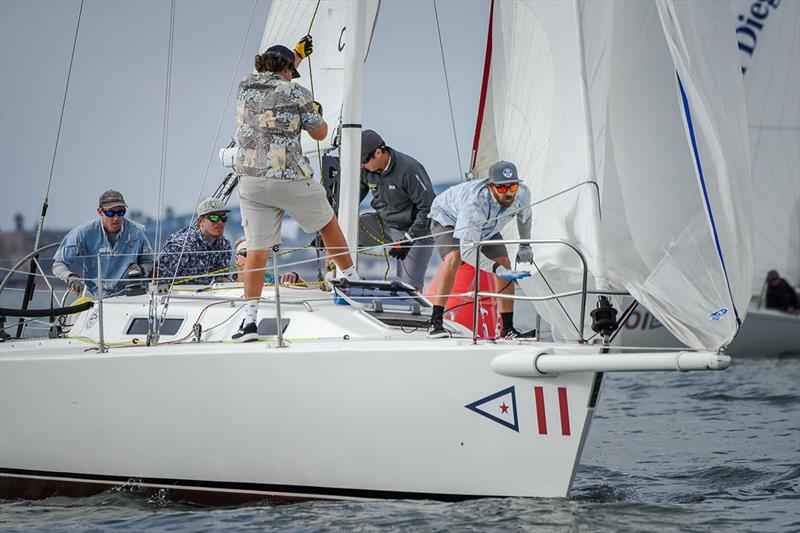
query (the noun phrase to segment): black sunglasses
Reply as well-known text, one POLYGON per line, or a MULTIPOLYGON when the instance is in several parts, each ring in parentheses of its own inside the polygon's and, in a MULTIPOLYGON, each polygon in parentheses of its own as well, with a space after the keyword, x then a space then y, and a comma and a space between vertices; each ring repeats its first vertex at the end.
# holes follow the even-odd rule
POLYGON ((228 219, 228 215, 226 214, 210 214, 205 217, 211 222, 214 223, 222 222, 225 223, 228 219))
POLYGON ((115 216, 120 217, 124 217, 126 213, 126 209, 120 209, 118 210, 103 210, 103 214, 107 217, 109 218, 113 218, 115 216))

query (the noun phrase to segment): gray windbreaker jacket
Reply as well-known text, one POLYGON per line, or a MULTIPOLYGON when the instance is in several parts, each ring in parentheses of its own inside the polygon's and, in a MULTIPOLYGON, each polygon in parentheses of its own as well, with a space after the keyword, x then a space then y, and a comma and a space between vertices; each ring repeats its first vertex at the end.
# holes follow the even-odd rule
POLYGON ((372 207, 389 227, 408 233, 413 238, 430 235, 430 221, 428 217, 435 194, 430 180, 424 167, 414 158, 390 148, 391 161, 383 173, 373 173, 361 170, 360 200, 364 199, 368 191, 373 193, 372 207))

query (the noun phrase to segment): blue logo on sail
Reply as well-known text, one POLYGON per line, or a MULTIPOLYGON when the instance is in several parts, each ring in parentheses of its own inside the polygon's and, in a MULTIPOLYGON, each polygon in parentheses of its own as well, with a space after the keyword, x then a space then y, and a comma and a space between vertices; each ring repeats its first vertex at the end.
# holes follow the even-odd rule
POLYGON ((721 308, 708 314, 708 323, 719 321, 728 314, 728 308, 721 308))

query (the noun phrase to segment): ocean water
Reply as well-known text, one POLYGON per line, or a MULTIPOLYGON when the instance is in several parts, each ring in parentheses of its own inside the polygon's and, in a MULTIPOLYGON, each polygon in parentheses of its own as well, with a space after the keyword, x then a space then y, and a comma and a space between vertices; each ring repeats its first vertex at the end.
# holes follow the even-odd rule
POLYGON ((738 359, 727 372, 607 374, 594 421, 569 499, 494 498, 452 503, 427 501, 315 502, 274 506, 262 504, 221 508, 194 507, 170 501, 167 494, 146 496, 133 489, 114 490, 84 499, 55 498, 41 501, 0 501, 0 529, 4 532, 38 530, 74 531, 145 530, 183 532, 218 529, 245 530, 367 530, 484 531, 488 530, 589 531, 657 530, 670 531, 800 531, 800 358, 770 359, 738 359))

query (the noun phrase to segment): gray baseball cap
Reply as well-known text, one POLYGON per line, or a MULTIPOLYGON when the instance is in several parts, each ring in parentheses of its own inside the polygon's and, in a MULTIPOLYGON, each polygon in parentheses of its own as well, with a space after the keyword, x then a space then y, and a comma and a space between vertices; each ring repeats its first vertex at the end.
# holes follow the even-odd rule
POLYGON ((100 196, 99 201, 99 207, 105 209, 109 209, 115 207, 127 207, 123 195, 119 192, 115 190, 107 190, 100 196))
POLYGON ((519 182, 518 174, 516 166, 513 163, 505 161, 499 161, 491 166, 488 173, 488 182, 496 184, 506 184, 519 182))
POLYGON ((228 212, 232 211, 219 199, 214 197, 210 197, 205 199, 198 204, 196 212, 199 217, 210 213, 219 212, 228 212))

